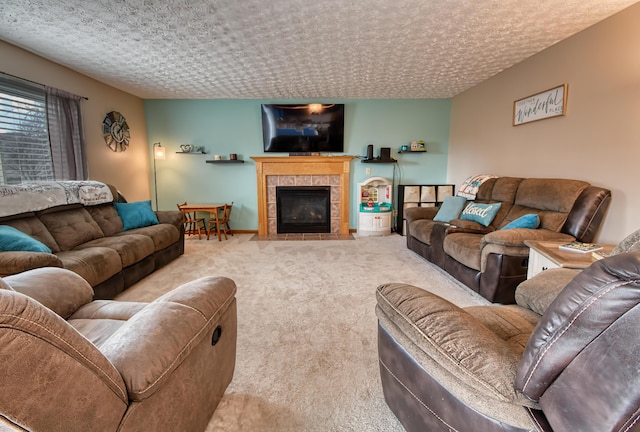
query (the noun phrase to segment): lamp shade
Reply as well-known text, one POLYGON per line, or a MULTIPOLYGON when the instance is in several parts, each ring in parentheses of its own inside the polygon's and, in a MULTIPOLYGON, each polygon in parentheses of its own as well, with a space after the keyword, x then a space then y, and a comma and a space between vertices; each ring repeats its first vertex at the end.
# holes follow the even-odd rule
POLYGON ((154 159, 164 160, 166 157, 166 148, 162 147, 160 143, 156 143, 155 145, 154 143, 154 159))

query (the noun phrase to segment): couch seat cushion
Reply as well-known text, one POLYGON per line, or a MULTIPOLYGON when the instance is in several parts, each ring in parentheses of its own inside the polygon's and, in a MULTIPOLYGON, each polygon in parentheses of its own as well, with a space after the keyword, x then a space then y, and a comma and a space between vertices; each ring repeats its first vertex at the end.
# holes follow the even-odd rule
POLYGON ((127 302, 107 300, 95 300, 82 306, 69 318, 68 322, 95 345, 99 347, 115 333, 128 320, 143 309, 149 303, 137 302, 127 302))
POLYGON ((106 237, 90 241, 76 247, 75 250, 79 250, 96 247, 106 247, 114 250, 119 254, 122 264, 122 268, 125 268, 140 261, 154 253, 154 243, 149 237, 142 235, 129 234, 113 237, 106 237))
POLYGON ((87 211, 83 208, 76 208, 57 212, 48 212, 40 215, 39 218, 47 228, 62 251, 67 251, 72 249, 79 245, 98 238, 105 237, 100 228, 87 211))
POLYGON ((414 221, 410 222, 409 229, 410 235, 415 238, 421 242, 431 246, 431 236, 433 228, 437 223, 429 219, 419 219, 414 221))
POLYGON ((514 350, 520 354, 524 351, 527 342, 536 325, 539 320, 540 316, 530 310, 514 305, 494 305, 490 306, 481 306, 467 307, 464 310, 472 315, 498 336, 509 344, 514 350))
POLYGON ((11 226, 43 243, 50 248, 53 253, 58 252, 60 248, 47 228, 37 217, 33 216, 29 217, 26 217, 5 222, 6 225, 11 226))
POLYGON ((481 241, 483 237, 483 234, 461 233, 451 233, 446 236, 444 240, 443 247, 446 254, 447 254, 460 263, 470 268, 480 271, 481 269, 481 241))
POLYGON ((140 228, 134 229, 117 234, 116 238, 130 234, 135 234, 147 236, 151 239, 154 245, 154 250, 158 251, 162 250, 178 241, 181 232, 174 225, 166 224, 158 224, 140 228))
POLYGON ((105 281, 116 274, 122 271, 122 262, 120 256, 116 250, 104 247, 90 247, 92 248, 79 249, 57 253, 58 258, 62 261, 64 268, 68 269, 80 275, 93 287, 105 281))

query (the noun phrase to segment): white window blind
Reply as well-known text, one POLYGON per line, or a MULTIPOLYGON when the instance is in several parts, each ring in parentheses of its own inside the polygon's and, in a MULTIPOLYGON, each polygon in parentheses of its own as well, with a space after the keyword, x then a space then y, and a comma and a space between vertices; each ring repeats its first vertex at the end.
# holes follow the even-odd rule
POLYGON ((45 93, 42 87, 0 74, 0 184, 16 184, 24 181, 43 180, 54 180, 53 174, 51 154, 48 134, 45 104, 45 93))

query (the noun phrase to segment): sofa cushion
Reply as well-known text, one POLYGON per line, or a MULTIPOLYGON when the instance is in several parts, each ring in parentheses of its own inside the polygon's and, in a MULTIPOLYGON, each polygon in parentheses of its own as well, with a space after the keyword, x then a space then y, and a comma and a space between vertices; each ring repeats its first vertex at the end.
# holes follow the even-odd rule
POLYGON ((528 213, 537 213, 541 221, 540 227, 555 231, 560 231, 568 215, 581 193, 590 185, 586 182, 577 180, 559 179, 530 178, 522 181, 518 190, 514 204, 506 219, 511 220, 528 213))
POLYGON ((444 252, 460 263, 470 268, 480 271, 481 269, 481 242, 484 234, 460 233, 451 233, 446 236, 443 243, 444 252))
POLYGON ((5 222, 6 225, 11 226, 41 242, 51 249, 53 253, 59 252, 60 248, 46 226, 35 216, 31 216, 20 219, 17 219, 5 222))
POLYGON ((159 251, 168 247, 177 242, 180 236, 180 231, 176 226, 169 224, 158 224, 131 230, 116 234, 116 238, 130 234, 134 234, 143 235, 148 237, 153 241, 155 251, 159 251))
POLYGON ((460 216, 460 219, 466 220, 470 220, 478 222, 485 226, 489 226, 494 219, 501 206, 501 203, 495 203, 485 204, 472 202, 467 205, 460 216))
POLYGON ((120 256, 116 250, 104 247, 93 247, 89 248, 60 252, 56 254, 63 264, 65 269, 68 269, 80 275, 93 287, 122 271, 122 262, 120 256))
POLYGON ((76 208, 57 212, 49 212, 39 215, 39 218, 49 231, 62 251, 68 251, 83 243, 99 238, 104 237, 103 232, 85 208, 76 208))
POLYGON ((409 223, 409 231, 412 237, 425 244, 431 245, 431 235, 433 228, 437 223, 432 220, 428 219, 419 219, 409 223))
POLYGON ((60 268, 38 268, 30 271, 9 276, 4 279, 14 290, 33 298, 65 319, 72 315, 78 308, 92 301, 94 292, 90 285, 76 273, 60 268))
POLYGON ((123 231, 123 223, 115 207, 111 203, 106 205, 102 205, 87 207, 87 210, 98 225, 106 237, 112 236, 123 231))
POLYGON ((38 252, 51 253, 51 249, 39 241, 17 229, 11 226, 5 225, 0 225, 0 251, 25 251, 38 252))
POLYGON ((447 196, 442 203, 437 213, 433 219, 435 221, 448 223, 450 220, 458 218, 464 207, 467 201, 465 197, 459 196, 447 196))
POLYGON ((158 224, 159 222, 151 207, 151 201, 149 200, 130 203, 114 203, 117 212, 123 222, 123 228, 125 231, 146 226, 158 224))
POLYGON ((96 247, 101 247, 113 249, 119 254, 122 264, 122 269, 136 263, 153 254, 155 250, 153 241, 149 237, 142 235, 130 234, 124 235, 97 239, 81 244, 73 250, 79 250, 96 247))

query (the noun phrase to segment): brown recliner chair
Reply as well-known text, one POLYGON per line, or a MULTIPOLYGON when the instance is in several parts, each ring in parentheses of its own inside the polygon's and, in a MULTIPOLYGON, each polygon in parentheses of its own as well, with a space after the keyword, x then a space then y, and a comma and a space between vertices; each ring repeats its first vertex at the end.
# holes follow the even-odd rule
POLYGON ((39 431, 203 431, 233 376, 236 350, 236 286, 232 280, 220 277, 206 277, 185 284, 150 303, 124 302, 105 300, 92 301, 93 291, 86 281, 71 271, 59 268, 40 268, 0 279, 0 410, 0 429, 39 431))
POLYGON ((638 339, 640 324, 640 251, 614 255, 596 262, 576 275, 561 269, 548 270, 519 285, 516 294, 517 305, 497 305, 460 308, 437 296, 419 288, 402 284, 389 284, 378 287, 379 357, 382 386, 387 403, 407 431, 639 431, 640 427, 640 346, 638 339))

